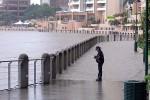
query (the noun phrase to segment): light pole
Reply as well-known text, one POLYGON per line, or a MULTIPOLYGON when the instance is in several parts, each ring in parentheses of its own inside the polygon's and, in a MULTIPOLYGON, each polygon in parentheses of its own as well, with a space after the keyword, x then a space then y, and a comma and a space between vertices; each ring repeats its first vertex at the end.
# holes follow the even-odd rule
MULTIPOLYGON (((136 30, 134 32, 134 51, 137 52, 137 48, 138 36, 138 25, 137 27, 138 21, 137 19, 138 13, 137 9, 138 10, 137 6, 137 2, 140 2, 140 0, 136 0, 132 3, 135 3, 135 9, 136 7, 135 12, 135 18, 136 16, 135 20, 134 29, 132 30, 136 30)), ((131 17, 132 15, 132 8, 130 4, 131 17)))
POLYGON ((146 21, 146 26, 145 39, 145 75, 148 75, 148 41, 149 33, 148 35, 149 31, 149 8, 148 10, 149 6, 148 8, 149 4, 149 0, 146 0, 146 18, 145 23, 146 21))
POLYGON ((19 0, 17 0, 17 20, 19 21, 20 14, 19 11, 19 0))
POLYGON ((138 25, 137 27, 138 21, 137 17, 138 15, 138 11, 137 10, 138 10, 137 6, 138 8, 137 3, 141 1, 140 0, 136 0, 135 2, 136 6, 135 4, 136 8, 135 10, 136 10, 136 19, 135 24, 136 22, 135 31, 135 40, 134 47, 134 51, 137 52, 137 48, 138 36, 138 25))

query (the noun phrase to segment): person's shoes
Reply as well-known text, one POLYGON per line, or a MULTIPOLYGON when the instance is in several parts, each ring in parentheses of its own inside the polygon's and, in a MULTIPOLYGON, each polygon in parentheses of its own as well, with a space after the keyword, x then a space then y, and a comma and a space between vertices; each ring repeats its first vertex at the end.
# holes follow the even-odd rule
POLYGON ((103 79, 100 78, 96 79, 96 81, 103 81, 101 80, 103 79))

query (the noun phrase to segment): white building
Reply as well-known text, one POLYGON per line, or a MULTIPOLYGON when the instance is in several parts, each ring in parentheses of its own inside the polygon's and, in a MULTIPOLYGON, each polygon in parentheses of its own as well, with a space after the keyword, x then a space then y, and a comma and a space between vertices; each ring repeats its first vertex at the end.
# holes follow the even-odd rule
POLYGON ((118 14, 122 12, 123 8, 123 4, 124 0, 107 0, 108 4, 107 2, 107 16, 113 16, 114 14, 118 14))
POLYGON ((50 0, 40 0, 40 4, 46 4, 50 5, 50 0))
POLYGON ((146 6, 146 0, 141 0, 141 11, 145 11, 144 10, 146 6))
POLYGON ((106 19, 106 2, 107 4, 106 0, 69 0, 69 4, 68 2, 69 7, 69 11, 74 12, 88 12, 86 13, 90 12, 91 14, 91 12, 95 14, 95 18, 96 20, 102 22, 100 23, 104 23, 106 19))
POLYGON ((83 5, 82 1, 84 0, 69 0, 68 7, 69 5, 69 11, 74 12, 80 12, 85 10, 80 6, 84 6, 83 5))

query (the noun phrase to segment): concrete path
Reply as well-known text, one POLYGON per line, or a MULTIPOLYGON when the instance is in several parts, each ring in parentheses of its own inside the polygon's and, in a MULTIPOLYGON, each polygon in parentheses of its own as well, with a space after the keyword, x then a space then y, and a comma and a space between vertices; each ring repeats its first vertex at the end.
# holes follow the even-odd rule
MULTIPOLYGON (((103 68, 103 80, 108 81, 119 81, 136 80, 143 80, 144 78, 144 65, 142 61, 143 61, 143 55, 140 53, 135 53, 133 48, 134 42, 130 41, 127 41, 123 42, 110 42, 97 44, 102 47, 102 51, 104 52, 105 62, 103 68)), ((64 74, 60 75, 59 79, 74 80, 90 80, 92 81, 96 79, 97 73, 97 63, 95 62, 94 55, 96 55, 95 47, 94 47, 82 57, 73 65, 68 69, 70 70, 65 71, 64 74)))
POLYGON ((142 61, 142 54, 133 52, 133 42, 131 41, 127 41, 123 42, 115 42, 101 43, 97 45, 101 46, 105 56, 105 62, 103 68, 103 81, 101 82, 96 82, 95 80, 97 76, 97 64, 93 58, 94 54, 96 56, 95 47, 94 47, 90 50, 76 62, 60 75, 56 76, 58 77, 56 81, 52 81, 50 85, 44 86, 39 85, 35 88, 31 85, 28 90, 21 90, 19 89, 8 92, 6 91, 0 92, 0 100, 123 100, 123 82, 129 80, 143 80, 144 78, 144 65, 142 61))

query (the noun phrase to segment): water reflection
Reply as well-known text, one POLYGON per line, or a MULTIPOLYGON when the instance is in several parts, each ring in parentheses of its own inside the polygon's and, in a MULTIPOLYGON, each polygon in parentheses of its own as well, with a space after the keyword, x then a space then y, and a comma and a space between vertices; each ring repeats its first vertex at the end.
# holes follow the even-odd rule
POLYGON ((50 85, 46 85, 44 86, 40 85, 36 86, 36 89, 34 86, 30 86, 26 91, 26 89, 16 90, 9 93, 11 94, 7 95, 5 93, 1 95, 0 96, 1 98, 3 95, 3 100, 7 100, 8 97, 10 98, 8 100, 123 100, 123 98, 122 83, 118 82, 112 82, 106 81, 102 82, 90 81, 75 80, 77 81, 67 80, 55 80, 57 81, 52 81, 50 85))

